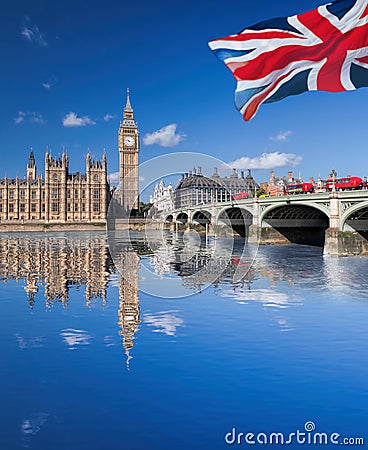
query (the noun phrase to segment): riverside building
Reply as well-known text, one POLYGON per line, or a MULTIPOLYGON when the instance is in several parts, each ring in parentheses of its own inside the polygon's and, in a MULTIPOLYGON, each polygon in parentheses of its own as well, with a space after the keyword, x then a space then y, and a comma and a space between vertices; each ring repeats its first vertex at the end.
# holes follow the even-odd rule
MULTIPOLYGON (((87 153, 85 173, 69 173, 69 159, 66 151, 56 158, 50 152, 46 150, 44 173, 38 173, 33 151, 31 151, 26 169, 26 175, 23 179, 19 177, 11 178, 7 177, 0 179, 0 223, 28 222, 39 223, 106 223, 108 209, 111 198, 111 190, 107 174, 107 161, 105 153, 101 161, 92 159, 91 155, 87 153)), ((119 202, 125 212, 137 212, 139 205, 139 180, 138 173, 139 133, 129 95, 128 89, 123 115, 118 132, 120 195, 119 202)))
POLYGON ((164 218, 165 213, 173 211, 175 209, 174 204, 174 195, 175 191, 171 184, 171 183, 166 187, 164 180, 161 180, 160 183, 157 183, 154 190, 153 195, 150 196, 150 203, 153 205, 154 215, 157 218, 164 218))
POLYGON ((69 161, 68 156, 64 151, 61 157, 54 158, 50 152, 46 150, 45 159, 45 169, 44 174, 38 174, 34 155, 31 150, 26 170, 26 178, 6 178, 0 179, 0 218, 1 222, 19 221, 24 222, 31 221, 48 223, 105 222, 110 195, 110 188, 107 178, 107 169, 106 154, 103 155, 102 161, 92 160, 91 155, 87 153, 86 160, 86 170, 84 174, 78 172, 74 173, 69 173, 69 161))
POLYGON ((221 202, 231 200, 232 195, 247 192, 250 196, 259 186, 252 176, 250 169, 245 177, 243 170, 239 176, 235 169, 230 177, 220 177, 216 167, 211 177, 207 177, 202 174, 201 166, 191 172, 183 174, 180 182, 175 190, 175 209, 181 209, 201 204, 221 202))

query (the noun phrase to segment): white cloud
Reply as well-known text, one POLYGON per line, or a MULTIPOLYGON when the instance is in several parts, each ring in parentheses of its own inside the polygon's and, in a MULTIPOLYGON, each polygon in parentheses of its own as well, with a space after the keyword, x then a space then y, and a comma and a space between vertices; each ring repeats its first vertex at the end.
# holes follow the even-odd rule
MULTIPOLYGON (((297 295, 291 295, 275 291, 272 289, 268 289, 247 290, 236 291, 232 290, 225 290, 219 295, 222 297, 228 298, 233 300, 240 304, 247 304, 250 302, 261 302, 265 307, 269 307, 275 309, 284 309, 299 305, 302 303, 301 298, 297 295)), ((288 331, 289 328, 285 320, 277 321, 283 331, 288 331)))
POLYGON ((90 340, 93 338, 84 330, 72 329, 67 329, 61 330, 60 336, 61 335, 63 339, 63 341, 71 348, 69 349, 74 349, 79 345, 86 345, 90 344, 90 340))
POLYGON ((26 17, 23 25, 21 30, 21 34, 27 41, 36 43, 37 44, 44 47, 48 45, 43 34, 40 31, 37 25, 32 25, 30 22, 30 18, 26 17))
POLYGON ((18 115, 15 119, 14 117, 14 122, 17 124, 19 124, 23 122, 24 122, 25 118, 25 113, 21 111, 20 112, 19 110, 18 115))
POLYGON ((110 181, 110 183, 114 185, 119 184, 120 180, 120 174, 119 172, 116 172, 109 174, 108 177, 110 181))
POLYGON ((163 311, 155 313, 149 314, 145 314, 143 317, 143 321, 149 326, 154 327, 154 332, 163 333, 169 336, 175 336, 178 327, 183 327, 184 323, 183 319, 174 314, 179 312, 174 310, 175 311, 163 311))
POLYGON ((49 416, 49 414, 40 412, 40 413, 33 414, 28 418, 23 420, 21 427, 21 431, 23 434, 30 435, 34 435, 38 433, 43 425, 45 424, 49 416))
POLYGON ((293 167, 297 165, 302 161, 302 157, 291 153, 286 153, 273 152, 269 153, 264 153, 257 157, 249 158, 251 157, 242 157, 234 161, 230 162, 226 165, 236 169, 269 169, 281 167, 293 167))
POLYGON ((57 82, 57 78, 54 76, 53 75, 50 79, 45 82, 42 83, 42 85, 46 90, 50 90, 56 83, 57 82))
POLYGON ((116 116, 114 116, 110 114, 106 114, 103 119, 104 121, 108 121, 114 118, 116 116))
POLYGON ((156 144, 163 147, 172 147, 180 143, 187 135, 176 133, 177 124, 170 124, 152 133, 149 133, 144 136, 143 141, 146 146, 156 144))
POLYGON ((25 338, 19 334, 15 334, 16 339, 18 343, 18 345, 20 349, 33 348, 39 348, 44 346, 44 337, 42 336, 38 336, 29 338, 25 338))
POLYGON ((113 342, 113 337, 108 335, 103 337, 105 338, 104 339, 105 347, 109 347, 117 345, 113 342))
POLYGON ((45 120, 42 116, 42 115, 36 112, 27 112, 19 111, 17 116, 14 120, 15 124, 20 124, 26 122, 31 123, 44 124, 45 120))
POLYGON ((89 125, 93 125, 97 122, 95 122, 87 116, 79 117, 78 117, 76 113, 72 112, 70 112, 64 117, 62 122, 64 127, 77 127, 89 125))
POLYGON ((285 141, 287 140, 289 136, 293 134, 293 131, 289 130, 285 130, 287 131, 281 131, 275 136, 269 138, 272 140, 281 141, 285 141))

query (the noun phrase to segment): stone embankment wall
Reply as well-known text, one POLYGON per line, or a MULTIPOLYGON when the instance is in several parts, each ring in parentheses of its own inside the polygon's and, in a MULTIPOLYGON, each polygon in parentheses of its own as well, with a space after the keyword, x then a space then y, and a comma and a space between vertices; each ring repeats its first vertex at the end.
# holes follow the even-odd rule
MULTIPOLYGON (((318 242, 313 245, 319 245, 324 247, 324 255, 341 256, 368 255, 368 233, 360 233, 353 231, 341 231, 329 228, 325 230, 324 245, 318 242)), ((54 223, 50 224, 40 223, 0 223, 0 233, 19 232, 41 232, 80 231, 106 230, 106 223, 54 223)), ((163 224, 161 221, 136 219, 134 220, 117 220, 113 224, 109 223, 107 228, 110 230, 125 230, 144 231, 145 229, 156 230, 164 228, 172 231, 183 232, 189 228, 188 224, 175 223, 163 224)), ((271 227, 261 228, 250 226, 247 230, 247 236, 250 242, 257 242, 261 245, 281 244, 285 244, 296 241, 294 236, 290 237, 271 227)), ((208 235, 214 235, 227 237, 233 235, 237 235, 230 227, 219 225, 216 226, 208 225, 207 230, 208 235)), ((191 224, 190 227, 203 235, 207 231, 204 226, 191 224)), ((305 230, 298 230, 304 235, 306 235, 305 230)))
MULTIPOLYGON (((368 233, 362 233, 347 231, 345 232, 333 229, 311 229, 305 228, 285 230, 280 231, 271 227, 257 228, 259 227, 250 226, 247 231, 247 236, 250 242, 262 245, 276 245, 294 243, 319 246, 323 248, 324 255, 339 256, 345 256, 368 255, 368 233)), ((239 236, 229 227, 220 225, 213 227, 210 224, 207 229, 208 235, 225 236, 239 236)), ((171 223, 164 226, 172 231, 184 232, 190 226, 186 224, 176 224, 171 223)), ((190 228, 194 229, 203 235, 205 232, 205 227, 191 224, 190 228)))
POLYGON ((341 231, 334 229, 327 229, 326 233, 324 249, 324 254, 334 256, 345 256, 368 255, 368 242, 365 235, 357 232, 347 231, 341 231))
POLYGON ((19 232, 45 232, 68 231, 83 231, 102 230, 106 229, 106 223, 82 223, 84 224, 76 223, 70 223, 66 224, 60 223, 54 223, 50 224, 42 223, 16 223, 8 224, 0 223, 0 233, 19 232))

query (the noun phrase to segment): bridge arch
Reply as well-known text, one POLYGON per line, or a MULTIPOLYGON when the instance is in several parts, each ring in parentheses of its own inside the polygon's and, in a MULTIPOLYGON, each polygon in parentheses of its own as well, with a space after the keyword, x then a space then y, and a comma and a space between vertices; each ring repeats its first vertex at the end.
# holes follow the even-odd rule
POLYGON ((364 201, 353 205, 349 208, 346 209, 341 216, 341 229, 343 230, 345 225, 347 221, 352 220, 357 220, 357 217, 362 215, 368 208, 368 201, 364 201))
POLYGON ((238 234, 243 237, 247 237, 248 235, 249 227, 252 223, 253 217, 252 213, 246 208, 238 206, 228 206, 219 211, 217 215, 216 222, 217 225, 226 225, 230 227, 238 234))
POLYGON ((185 212, 181 212, 177 214, 176 218, 176 222, 180 222, 184 224, 188 223, 189 219, 189 215, 185 212))
POLYGON ((341 217, 340 226, 341 230, 345 231, 348 226, 348 230, 353 230, 357 232, 366 239, 368 240, 368 201, 364 201, 354 205, 349 208, 345 211, 341 217))
POLYGON ((174 221, 174 217, 173 214, 170 214, 166 216, 164 222, 166 223, 170 223, 174 221))
POLYGON ((223 216, 224 212, 225 212, 231 209, 239 209, 243 210, 253 216, 253 209, 251 206, 247 206, 239 205, 236 203, 232 203, 231 205, 227 205, 222 208, 217 212, 216 219, 216 224, 218 224, 219 219, 223 216))
POLYGON ((263 210, 260 215, 260 223, 261 225, 266 215, 273 210, 277 209, 284 206, 288 207, 299 206, 304 206, 318 210, 323 213, 329 218, 329 210, 325 205, 317 203, 312 202, 308 202, 308 204, 301 202, 296 202, 288 203, 286 200, 285 202, 274 204, 268 206, 264 209, 263 210))
POLYGON ((200 210, 195 212, 192 217, 192 223, 197 223, 201 225, 211 224, 212 214, 208 211, 204 210, 200 210))
POLYGON ((320 207, 316 207, 315 204, 291 203, 293 204, 282 203, 269 208, 262 213, 260 221, 262 227, 275 230, 290 242, 308 245, 324 246, 325 236, 325 231, 329 226, 329 215, 320 207))

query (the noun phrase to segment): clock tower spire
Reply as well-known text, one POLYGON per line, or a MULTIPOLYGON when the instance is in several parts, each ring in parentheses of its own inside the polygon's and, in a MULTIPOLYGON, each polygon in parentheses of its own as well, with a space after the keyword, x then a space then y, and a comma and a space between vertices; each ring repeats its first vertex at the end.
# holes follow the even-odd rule
POLYGON ((119 161, 121 203, 125 214, 129 215, 134 214, 138 211, 139 205, 139 188, 138 165, 139 141, 139 133, 137 124, 134 119, 134 112, 130 100, 130 92, 128 87, 127 92, 126 103, 123 114, 123 118, 120 124, 118 135, 119 161))
POLYGON ((133 116, 133 110, 131 106, 130 99, 130 91, 128 87, 127 90, 127 96, 126 105, 124 109, 124 118, 127 114, 128 116, 131 112, 132 118, 133 116))

